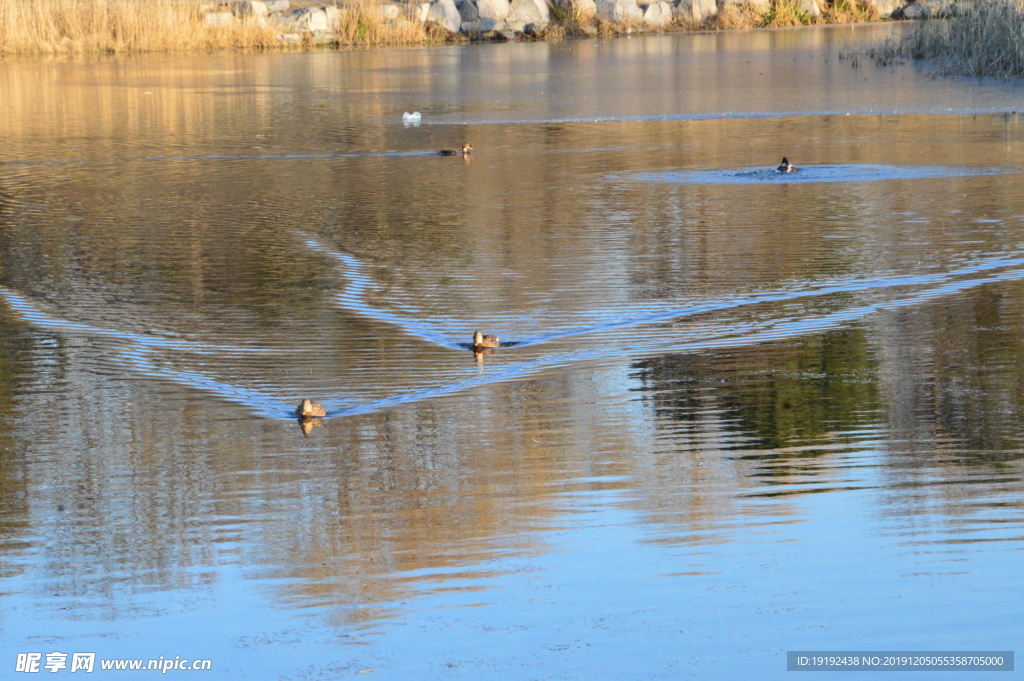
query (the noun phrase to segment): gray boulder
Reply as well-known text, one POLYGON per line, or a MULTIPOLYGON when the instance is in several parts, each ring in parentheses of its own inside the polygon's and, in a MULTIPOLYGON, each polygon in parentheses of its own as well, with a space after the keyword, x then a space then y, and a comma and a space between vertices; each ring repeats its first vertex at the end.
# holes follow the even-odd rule
POLYGON ((892 18, 911 19, 942 18, 949 18, 957 15, 956 3, 952 0, 917 0, 904 6, 901 10, 897 10, 892 13, 892 18))
POLYGON ((738 8, 740 6, 744 5, 751 6, 760 11, 766 11, 770 8, 771 0, 718 0, 717 4, 717 8, 719 12, 728 7, 738 8))
POLYGON ((437 0, 431 4, 427 17, 427 22, 436 23, 449 31, 453 33, 458 33, 461 25, 461 17, 458 9, 455 5, 454 0, 437 0))
POLYGON ((492 34, 499 32, 507 28, 506 22, 502 20, 486 19, 478 19, 477 21, 469 22, 463 22, 461 28, 461 32, 472 38, 478 39, 488 37, 492 34))
POLYGON ((514 34, 523 32, 526 24, 515 17, 514 12, 510 12, 509 16, 505 20, 506 29, 500 32, 508 37, 508 34, 513 34, 512 38, 507 38, 510 40, 514 38, 514 34))
POLYGON ((598 15, 607 20, 615 22, 639 22, 643 20, 644 16, 643 12, 637 4, 636 0, 596 0, 596 7, 598 15))
POLYGON ((517 23, 527 24, 531 23, 545 26, 548 22, 548 16, 540 10, 538 4, 535 0, 513 0, 510 4, 510 11, 514 14, 517 23))
POLYGON ((550 22, 550 8, 547 0, 533 0, 539 11, 542 17, 543 22, 546 23, 550 22))
POLYGON ((478 0, 477 4, 478 12, 480 19, 505 20, 509 13, 510 7, 509 0, 478 0))
POLYGON ((479 18, 479 13, 477 7, 472 0, 464 0, 459 4, 457 6, 460 14, 462 25, 464 30, 467 23, 476 22, 479 18))
POLYGON ((288 11, 290 7, 290 3, 289 0, 266 0, 264 4, 266 5, 269 13, 283 13, 288 11))
POLYGON ((670 4, 662 0, 641 7, 643 10, 643 22, 648 25, 657 27, 661 27, 669 24, 672 20, 672 8, 670 4))
POLYGON ((820 17, 822 13, 821 9, 818 4, 817 0, 800 0, 798 7, 799 10, 815 18, 820 17))
POLYGON ((865 4, 876 11, 881 19, 890 18, 899 9, 905 4, 902 0, 865 0, 865 4))
POLYGON ((232 2, 230 5, 231 11, 235 16, 244 17, 264 17, 270 12, 267 4, 259 0, 245 0, 238 2, 232 2))
POLYGON ((292 11, 277 18, 275 22, 277 25, 291 29, 291 32, 326 32, 329 28, 327 15, 322 8, 306 8, 292 11))
POLYGON ((400 8, 397 4, 385 3, 378 6, 378 14, 384 19, 388 21, 392 21, 398 19, 400 15, 400 8))
POLYGON ((919 5, 915 1, 895 11, 891 16, 897 19, 907 19, 911 20, 927 18, 928 13, 924 5, 919 5))
POLYGON ((329 6, 324 6, 323 10, 327 18, 328 30, 337 30, 340 24, 340 10, 335 6, 329 6))
POLYGON ((509 27, 503 20, 494 18, 480 18, 472 22, 462 22, 462 32, 469 36, 478 36, 485 33, 493 33, 503 31, 509 27))
POLYGON ((716 0, 680 0, 675 9, 675 13, 683 22, 701 25, 708 19, 716 15, 718 10, 716 0))
POLYGON ((761 11, 766 11, 771 9, 771 0, 719 0, 719 9, 721 9, 723 5, 731 5, 735 6, 742 5, 747 5, 761 11))

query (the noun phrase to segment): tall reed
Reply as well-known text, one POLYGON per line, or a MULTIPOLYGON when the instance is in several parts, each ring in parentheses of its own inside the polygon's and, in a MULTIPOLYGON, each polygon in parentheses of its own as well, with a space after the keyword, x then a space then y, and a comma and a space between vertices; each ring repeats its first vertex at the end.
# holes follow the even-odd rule
POLYGON ((339 7, 339 26, 336 32, 339 45, 368 47, 381 46, 394 46, 445 42, 452 37, 445 32, 437 30, 436 25, 411 20, 408 16, 395 21, 386 21, 381 11, 381 3, 376 0, 360 0, 359 2, 349 3, 339 7))
POLYGON ((916 60, 925 60, 932 63, 938 71, 946 75, 1011 77, 1024 75, 1024 0, 958 0, 954 6, 955 16, 945 19, 927 19, 917 22, 913 29, 897 44, 875 48, 878 55, 896 52, 916 60))
MULTIPOLYGON (((283 30, 253 18, 248 19, 236 18, 227 26, 208 26, 198 5, 174 0, 0 0, 0 54, 186 51, 203 51, 229 49, 255 50, 279 47, 282 43, 275 37, 283 30)), ((337 32, 339 44, 361 46, 419 44, 439 41, 418 22, 404 21, 385 22, 378 3, 371 0, 341 9, 341 23, 337 32)))
POLYGON ((273 31, 253 21, 236 21, 229 27, 219 28, 205 25, 197 5, 189 5, 173 0, 152 0, 145 2, 134 0, 0 0, 0 53, 56 53, 154 51, 268 47, 275 42, 273 31))

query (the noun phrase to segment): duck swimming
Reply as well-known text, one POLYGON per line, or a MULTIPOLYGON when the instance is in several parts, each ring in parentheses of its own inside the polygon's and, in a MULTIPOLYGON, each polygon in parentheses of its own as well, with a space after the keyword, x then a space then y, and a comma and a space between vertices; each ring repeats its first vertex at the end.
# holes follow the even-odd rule
POLYGON ((497 336, 489 335, 483 335, 481 331, 477 330, 474 335, 472 348, 475 352, 479 352, 485 348, 496 348, 501 346, 497 336))
POLYGON ((301 419, 306 419, 326 416, 326 410, 322 404, 308 399, 303 399, 302 403, 296 408, 295 415, 301 419))
POLYGON ((450 149, 444 149, 439 151, 438 154, 444 156, 449 156, 460 155, 467 156, 471 154, 473 150, 473 146, 470 144, 463 144, 461 151, 454 150, 450 149))
POLYGON ((783 157, 781 164, 777 169, 778 172, 794 172, 798 170, 796 166, 792 165, 789 161, 787 157, 783 157))

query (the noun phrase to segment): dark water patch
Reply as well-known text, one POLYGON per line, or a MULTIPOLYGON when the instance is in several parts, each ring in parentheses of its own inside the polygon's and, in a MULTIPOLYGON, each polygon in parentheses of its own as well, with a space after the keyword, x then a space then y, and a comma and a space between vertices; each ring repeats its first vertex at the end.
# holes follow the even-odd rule
POLYGON ((1022 169, 1014 168, 952 166, 920 166, 916 167, 880 165, 840 164, 836 165, 801 165, 797 171, 784 173, 772 168, 733 170, 712 170, 645 172, 613 175, 617 179, 631 179, 644 182, 671 184, 779 184, 869 182, 982 176, 1020 173, 1022 169))

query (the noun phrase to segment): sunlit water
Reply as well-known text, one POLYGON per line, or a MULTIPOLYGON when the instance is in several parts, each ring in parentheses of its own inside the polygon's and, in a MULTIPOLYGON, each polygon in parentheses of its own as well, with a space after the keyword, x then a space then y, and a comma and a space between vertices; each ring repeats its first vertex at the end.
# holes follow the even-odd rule
MULTIPOLYGON (((1024 382, 1024 154, 1019 83, 937 79, 908 65, 883 70, 845 56, 891 29, 877 26, 369 52, 0 62, 0 509, 1 669, 13 670, 17 653, 95 652, 99 658, 210 658, 205 678, 573 679, 784 678, 787 650, 1012 650, 1020 639, 1024 382), (290 415, 303 396, 324 402, 330 417, 300 425, 290 415), (475 329, 499 335, 505 346, 475 355, 467 346, 475 329), (435 155, 468 141, 477 149, 471 159, 435 155), (422 111, 420 125, 402 125, 403 111, 422 111), (800 171, 773 171, 785 154, 800 171)), ((96 670, 98 679, 154 674, 96 670)))

